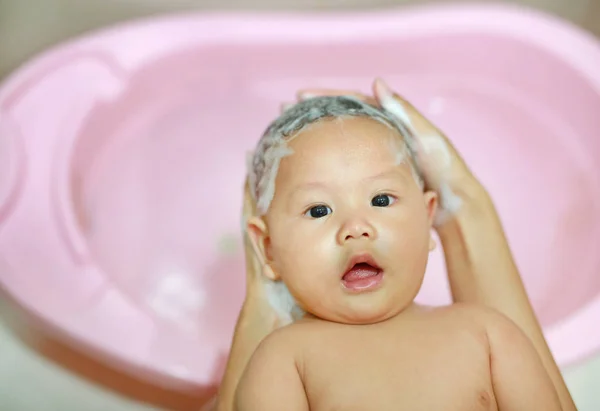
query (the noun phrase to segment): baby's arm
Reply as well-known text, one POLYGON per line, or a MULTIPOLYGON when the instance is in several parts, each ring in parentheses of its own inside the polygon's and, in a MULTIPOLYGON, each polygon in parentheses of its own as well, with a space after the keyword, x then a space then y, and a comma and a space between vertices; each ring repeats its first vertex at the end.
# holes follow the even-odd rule
POLYGON ((302 381, 296 365, 294 352, 296 345, 284 330, 274 332, 262 342, 253 355, 238 385, 235 401, 235 411, 309 411, 309 407, 302 381))
POLYGON ((563 411, 560 402, 553 384, 537 352, 529 339, 516 324, 501 314, 490 311, 486 319, 486 326, 490 350, 490 360, 493 387, 499 409, 501 411, 541 410, 548 411, 563 411))

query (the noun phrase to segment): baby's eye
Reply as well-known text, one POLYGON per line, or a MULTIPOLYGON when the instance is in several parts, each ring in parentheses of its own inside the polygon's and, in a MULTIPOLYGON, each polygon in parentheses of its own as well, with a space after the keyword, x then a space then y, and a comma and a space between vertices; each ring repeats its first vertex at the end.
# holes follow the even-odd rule
POLYGON ((386 207, 390 205, 394 202, 394 198, 392 196, 385 194, 381 194, 383 195, 378 195, 373 198, 371 202, 371 205, 377 207, 386 207))
POLYGON ((332 210, 328 207, 324 205, 319 205, 312 207, 304 214, 313 218, 321 218, 326 216, 332 212, 332 210))

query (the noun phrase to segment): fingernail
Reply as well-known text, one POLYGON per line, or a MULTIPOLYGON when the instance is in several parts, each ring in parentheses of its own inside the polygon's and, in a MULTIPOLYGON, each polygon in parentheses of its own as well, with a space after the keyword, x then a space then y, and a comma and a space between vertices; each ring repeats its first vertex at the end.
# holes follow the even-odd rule
POLYGON ((389 86, 381 77, 377 77, 375 81, 376 81, 376 87, 378 87, 380 91, 384 92, 386 94, 393 94, 393 92, 389 86))
POLYGON ((379 101, 382 106, 397 117, 405 126, 410 127, 411 125, 411 119, 401 101, 397 96, 385 82, 378 77, 375 86, 375 91, 379 101))
POLYGON ((375 85, 375 93, 379 98, 381 104, 391 103, 394 99, 394 94, 390 87, 380 78, 377 78, 375 85))

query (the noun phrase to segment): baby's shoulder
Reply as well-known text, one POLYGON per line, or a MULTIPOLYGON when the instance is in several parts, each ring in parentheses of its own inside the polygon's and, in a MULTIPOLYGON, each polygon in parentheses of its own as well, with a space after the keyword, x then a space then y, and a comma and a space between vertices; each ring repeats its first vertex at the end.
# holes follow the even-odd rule
POLYGON ((433 318, 448 321, 455 321, 468 322, 477 326, 480 326, 501 320, 505 317, 497 311, 491 308, 482 305, 469 303, 455 303, 450 305, 441 307, 424 307, 421 311, 433 318))
POLYGON ((480 325, 486 328, 492 327, 517 326, 509 318, 500 312, 492 308, 482 305, 474 304, 461 303, 452 305, 460 316, 464 316, 464 318, 475 321, 480 325))
POLYGON ((441 328, 449 328, 456 331, 472 331, 484 335, 486 340, 490 334, 498 330, 505 332, 516 332, 519 327, 503 314, 494 309, 482 305, 466 303, 456 303, 448 306, 429 309, 427 313, 433 321, 438 321, 440 325, 446 325, 441 328))
POLYGON ((317 333, 319 325, 315 322, 304 322, 300 321, 287 325, 272 332, 262 340, 257 350, 268 352, 271 355, 276 355, 280 357, 293 357, 297 356, 305 345, 310 343, 311 337, 317 333))

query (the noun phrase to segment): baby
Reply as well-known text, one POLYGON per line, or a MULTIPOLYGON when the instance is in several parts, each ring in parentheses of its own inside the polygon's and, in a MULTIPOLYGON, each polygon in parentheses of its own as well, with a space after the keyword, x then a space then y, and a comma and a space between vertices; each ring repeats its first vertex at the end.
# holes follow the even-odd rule
MULTIPOLYGON (((301 102, 284 112, 265 132, 252 159, 249 176, 258 214, 247 221, 249 236, 273 290, 290 292, 288 311, 301 318, 269 335, 254 353, 237 388, 236 407, 237 411, 375 411, 560 410, 557 394, 530 340, 509 320, 493 310, 461 304, 436 308, 418 306, 413 300, 421 287, 429 253, 436 246, 430 234, 437 203, 436 193, 424 190, 410 135, 399 120, 385 110, 350 97, 318 97, 301 102)), ((282 311, 282 301, 271 300, 282 311)))

